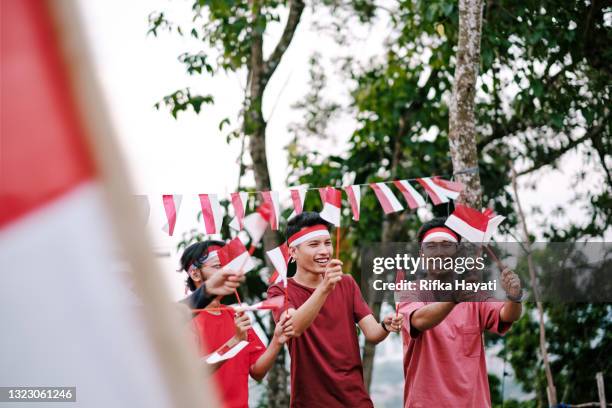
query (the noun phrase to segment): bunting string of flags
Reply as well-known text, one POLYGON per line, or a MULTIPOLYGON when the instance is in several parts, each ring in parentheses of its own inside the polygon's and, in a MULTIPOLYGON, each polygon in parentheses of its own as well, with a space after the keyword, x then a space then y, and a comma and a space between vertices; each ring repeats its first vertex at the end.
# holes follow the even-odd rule
MULTIPOLYGON (((303 212, 305 198, 308 191, 317 190, 323 205, 321 216, 336 227, 340 226, 343 190, 348 200, 353 220, 359 222, 362 193, 361 187, 367 186, 374 192, 384 212, 388 214, 404 210, 404 207, 390 187, 392 185, 400 192, 409 208, 413 210, 426 206, 426 200, 410 182, 415 182, 422 187, 433 204, 440 205, 456 199, 464 187, 461 183, 447 180, 438 175, 429 177, 386 181, 363 184, 356 184, 340 187, 297 187, 289 189, 292 211, 290 218, 303 212)), ((278 191, 241 191, 230 193, 230 201, 234 215, 229 225, 233 229, 237 231, 245 230, 250 236, 252 245, 259 243, 268 224, 272 230, 278 230, 282 218, 280 210, 280 196, 278 191), (261 198, 261 203, 253 213, 246 215, 249 196, 258 194, 261 198)), ((217 194, 198 194, 200 201, 206 234, 219 234, 222 226, 223 211, 217 194)), ((167 222, 162 229, 172 237, 183 195, 165 193, 162 197, 167 222)), ((136 198, 141 204, 146 222, 151 211, 147 196, 139 195, 136 198), (146 199, 146 206, 141 203, 146 199)), ((474 172, 478 169, 468 169, 454 174, 474 172)))

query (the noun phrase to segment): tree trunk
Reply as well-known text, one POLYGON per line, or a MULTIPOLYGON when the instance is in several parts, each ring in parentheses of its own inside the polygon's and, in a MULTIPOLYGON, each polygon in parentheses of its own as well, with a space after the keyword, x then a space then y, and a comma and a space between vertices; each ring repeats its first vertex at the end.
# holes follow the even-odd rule
MULTIPOLYGON (((394 143, 390 174, 391 180, 397 177, 397 170, 401 160, 402 154, 402 139, 405 135, 407 127, 405 117, 401 117, 399 122, 398 133, 394 143)), ((375 358, 376 345, 366 341, 364 348, 362 361, 364 374, 364 381, 366 390, 369 394, 373 378, 374 356, 375 358)), ((385 243, 392 242, 396 234, 397 229, 401 227, 402 221, 396 212, 387 216, 383 223, 381 235, 381 243, 385 243)), ((367 301, 375 318, 379 319, 382 305, 382 299, 377 299, 374 295, 373 291, 369 291, 372 287, 370 282, 367 289, 369 290, 367 301)), ((404 218, 407 212, 402 212, 404 218)))
MULTIPOLYGON (((256 190, 261 191, 269 191, 271 187, 266 151, 266 122, 263 117, 262 108, 263 95, 267 84, 291 42, 301 16, 304 6, 303 0, 293 0, 289 2, 289 15, 281 37, 267 61, 263 57, 263 35, 258 29, 258 20, 261 16, 261 5, 259 0, 251 0, 252 32, 251 54, 249 63, 248 88, 249 95, 244 120, 244 132, 249 138, 249 151, 252 161, 256 190)), ((285 366, 286 358, 286 351, 283 347, 267 377, 268 397, 268 408, 284 408, 289 406, 288 381, 289 374, 285 366)), ((269 230, 263 236, 264 249, 269 250, 279 245, 278 232, 269 230)), ((274 321, 270 315, 270 330, 274 329, 274 321)), ((268 259, 266 259, 267 266, 272 267, 268 259)))
MULTIPOLYGON (((459 0, 459 23, 458 46, 452 97, 449 112, 449 144, 454 173, 478 166, 478 156, 475 131, 475 93, 480 61, 480 48, 483 4, 481 0, 459 0)), ((482 194, 479 175, 476 171, 457 175, 456 180, 466 185, 457 202, 479 209, 481 208, 482 194)))

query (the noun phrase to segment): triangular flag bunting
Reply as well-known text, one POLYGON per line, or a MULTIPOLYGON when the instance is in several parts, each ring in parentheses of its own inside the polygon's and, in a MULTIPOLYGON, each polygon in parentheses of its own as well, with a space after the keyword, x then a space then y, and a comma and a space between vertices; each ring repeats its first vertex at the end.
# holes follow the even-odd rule
POLYGON ((320 213, 321 218, 331 223, 335 226, 340 226, 341 210, 341 190, 331 187, 327 187, 325 191, 324 204, 323 209, 320 213))
POLYGON ((274 191, 266 191, 261 193, 264 203, 266 203, 270 212, 269 218, 268 218, 271 230, 278 230, 279 226, 280 214, 279 200, 279 196, 278 192, 274 191))
POLYGON ((167 232, 169 236, 172 236, 176 223, 178 212, 180 208, 182 200, 182 195, 163 195, 163 203, 167 219, 167 222, 162 229, 167 232))
POLYGON ((371 183, 370 186, 375 193, 386 215, 395 212, 400 211, 404 209, 389 187, 384 183, 371 183))
POLYGON ((405 180, 397 180, 393 182, 400 191, 404 197, 410 209, 415 209, 426 205, 424 198, 405 180))
POLYGON ((242 230, 244 226, 243 222, 244 222, 246 207, 248 200, 248 193, 244 192, 235 192, 231 194, 231 201, 234 211, 235 215, 229 226, 237 230, 242 230))
POLYGON ((360 201, 361 191, 359 185, 350 185, 350 186, 343 187, 347 194, 351 208, 353 214, 352 219, 359 222, 360 214, 360 201))
POLYGON ((220 204, 216 194, 199 194, 199 196, 202 212, 203 220, 205 227, 206 234, 220 234, 221 232, 223 218, 220 204))
POLYGON ((290 218, 303 212, 303 206, 307 189, 304 187, 298 187, 300 188, 290 189, 290 192, 294 210, 289 217, 290 218))
POLYGON ((459 195, 463 188, 463 184, 457 182, 453 182, 441 179, 442 178, 435 176, 437 177, 425 178, 418 178, 417 182, 422 185, 430 197, 435 206, 443 203, 447 203, 450 199, 456 199, 459 195))

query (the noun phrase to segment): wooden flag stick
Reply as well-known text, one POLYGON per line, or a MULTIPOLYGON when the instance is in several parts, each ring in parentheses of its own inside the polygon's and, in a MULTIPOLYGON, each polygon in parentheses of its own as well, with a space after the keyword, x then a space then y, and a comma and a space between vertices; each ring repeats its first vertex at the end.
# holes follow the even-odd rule
POLYGON ((505 268, 505 266, 496 255, 494 251, 491 249, 489 245, 484 245, 484 247, 490 255, 497 265, 501 273, 505 268))
POLYGON ((337 226, 336 229, 336 259, 340 259, 340 249, 341 235, 340 226, 337 226))

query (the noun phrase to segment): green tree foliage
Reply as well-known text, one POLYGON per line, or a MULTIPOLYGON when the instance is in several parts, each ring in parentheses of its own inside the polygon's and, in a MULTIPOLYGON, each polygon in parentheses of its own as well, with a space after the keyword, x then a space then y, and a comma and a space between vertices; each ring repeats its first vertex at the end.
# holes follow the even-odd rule
MULTIPOLYGON (((515 230, 517 218, 509 186, 509 163, 521 165, 521 176, 546 167, 555 168, 566 153, 575 150, 582 158, 583 166, 568 177, 577 184, 596 177, 602 187, 586 191, 577 191, 573 199, 558 208, 555 219, 543 219, 536 211, 529 220, 536 223, 546 239, 560 241, 602 236, 609 229, 612 220, 610 158, 611 147, 610 92, 612 57, 609 45, 612 35, 612 7, 604 2, 529 1, 525 2, 487 1, 484 10, 480 73, 476 98, 479 162, 484 202, 509 218, 503 226, 509 233, 515 230), (570 206, 583 208, 589 220, 585 224, 561 218, 570 206)), ((390 8, 380 8, 370 17, 387 19, 391 22, 384 54, 360 64, 348 55, 341 62, 351 93, 350 105, 339 108, 324 99, 321 84, 326 76, 319 64, 311 63, 313 87, 305 99, 312 105, 298 107, 308 112, 306 122, 290 126, 296 137, 288 149, 292 171, 288 177, 288 184, 336 185, 418 177, 452 172, 448 151, 448 107, 452 85, 458 21, 456 3, 452 1, 407 1, 387 2, 390 8), (346 154, 331 156, 311 150, 298 142, 317 135, 341 110, 357 119, 357 126, 349 138, 346 154)), ((599 305, 548 305, 551 354, 557 356, 554 366, 561 400, 578 402, 593 401, 594 381, 592 371, 577 362, 610 349, 610 338, 596 334, 608 328, 599 305), (570 353, 563 350, 567 342, 580 312, 589 323, 586 335, 570 353), (569 318, 560 319, 558 313, 569 318)), ((536 391, 540 401, 545 401, 545 381, 537 354, 537 326, 528 315, 512 330, 508 347, 518 379, 525 389, 536 391)), ((346 212, 344 225, 348 225, 347 248, 343 253, 354 267, 351 272, 358 276, 358 249, 382 238, 384 216, 373 194, 366 194, 362 200, 362 220, 352 224, 346 212)), ((407 211, 394 219, 393 240, 412 240, 421 221, 416 215, 407 211)), ((337 23, 338 41, 351 41, 351 34, 337 23)), ((445 205, 432 208, 435 214, 447 214, 449 210, 445 205)))

